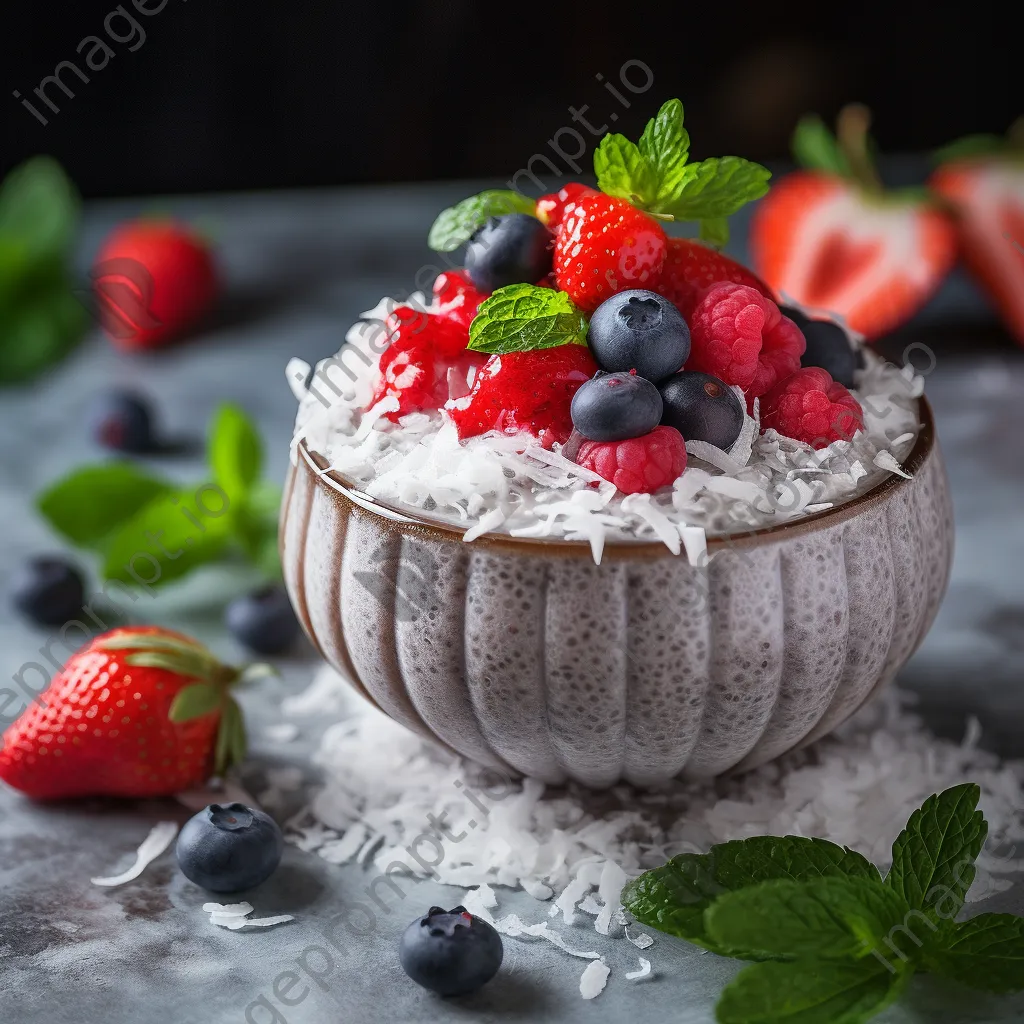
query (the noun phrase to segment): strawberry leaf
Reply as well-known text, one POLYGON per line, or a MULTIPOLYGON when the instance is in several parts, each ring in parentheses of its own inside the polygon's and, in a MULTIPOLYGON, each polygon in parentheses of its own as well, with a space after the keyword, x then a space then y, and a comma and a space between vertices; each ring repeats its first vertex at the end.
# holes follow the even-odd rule
POLYGON ((184 688, 176 695, 169 712, 169 717, 172 722, 180 723, 197 718, 217 710, 223 702, 224 690, 207 683, 197 683, 184 688))
POLYGON ((238 704, 232 697, 224 704, 217 737, 215 755, 215 774, 221 777, 234 765, 243 761, 247 750, 247 743, 242 713, 238 704))
POLYGON ((852 174, 851 167, 834 134, 819 116, 811 114, 800 119, 794 132, 791 144, 793 155, 798 164, 806 168, 846 177, 852 174))

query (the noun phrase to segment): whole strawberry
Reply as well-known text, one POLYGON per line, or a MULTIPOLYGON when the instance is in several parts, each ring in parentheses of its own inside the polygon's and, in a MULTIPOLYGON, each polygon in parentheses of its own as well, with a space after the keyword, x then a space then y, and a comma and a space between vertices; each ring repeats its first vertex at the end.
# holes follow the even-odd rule
POLYGON ((41 696, 4 734, 0 758, 0 779, 30 797, 43 800, 90 796, 145 798, 170 795, 205 782, 212 774, 221 774, 245 756, 246 742, 241 712, 229 688, 242 677, 241 671, 219 663, 205 647, 183 635, 150 626, 115 629, 99 636, 74 655, 41 696))
POLYGON ((210 309, 217 291, 217 277, 211 253, 205 242, 186 227, 169 221, 138 220, 119 225, 106 240, 97 255, 91 274, 94 284, 101 322, 114 344, 126 350, 149 349, 163 346, 197 323, 210 309))
POLYGON ((659 223, 624 200, 600 193, 580 195, 559 228, 555 246, 554 263, 557 284, 581 310, 593 311, 606 299, 626 289, 649 288, 658 281, 667 250, 667 239, 659 223))
POLYGON ((775 299, 770 289, 747 268, 705 244, 690 238, 670 238, 660 283, 656 290, 675 304, 688 322, 697 303, 708 288, 717 283, 730 282, 752 287, 768 298, 775 299))
POLYGON ((804 119, 793 138, 796 158, 810 168, 790 174, 776 184, 755 212, 751 228, 751 246, 755 270, 786 301, 842 317, 847 328, 874 339, 905 323, 939 287, 956 257, 956 238, 951 218, 930 199, 917 192, 885 192, 873 167, 867 136, 868 118, 865 108, 854 105, 840 113, 838 142, 818 119, 804 119))
POLYGON ((596 194, 596 190, 581 183, 571 182, 563 186, 558 192, 544 195, 536 200, 535 216, 553 232, 557 231, 567 214, 573 210, 578 200, 584 196, 596 194))

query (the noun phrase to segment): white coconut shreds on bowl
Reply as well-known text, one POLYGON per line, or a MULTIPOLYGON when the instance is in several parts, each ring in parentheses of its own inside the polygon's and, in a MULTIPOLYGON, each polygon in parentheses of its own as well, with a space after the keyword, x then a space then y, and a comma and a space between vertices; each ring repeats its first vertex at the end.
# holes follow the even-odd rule
MULTIPOLYGON (((916 401, 923 391, 923 379, 910 367, 898 368, 865 349, 865 369, 858 371, 854 393, 864 409, 865 428, 850 441, 840 440, 819 451, 771 430, 760 434, 756 406, 728 453, 699 440, 687 442, 688 467, 672 486, 654 495, 623 495, 610 483, 560 455, 560 445, 545 451, 530 434, 507 436, 493 431, 460 443, 453 425, 441 412, 408 414, 394 424, 382 415, 398 407, 390 397, 370 408, 383 334, 383 319, 399 303, 386 298, 350 329, 339 355, 320 362, 313 377, 307 363, 293 359, 285 372, 300 403, 292 445, 293 461, 300 441, 328 460, 329 466, 373 498, 465 528, 467 542, 487 532, 588 541, 598 563, 606 541, 662 541, 675 555, 684 549, 693 564, 702 564, 706 535, 732 534, 778 524, 841 504, 898 472, 920 429, 916 401)), ((407 304, 435 312, 418 294, 407 304)))

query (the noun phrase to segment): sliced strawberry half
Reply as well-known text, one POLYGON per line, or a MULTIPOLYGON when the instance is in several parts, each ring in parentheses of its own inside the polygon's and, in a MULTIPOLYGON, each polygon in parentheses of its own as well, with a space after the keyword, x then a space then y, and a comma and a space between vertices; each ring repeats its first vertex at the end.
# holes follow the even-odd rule
POLYGON ((788 175, 772 188, 755 212, 750 235, 754 268, 783 300, 841 317, 849 328, 873 339, 905 323, 939 287, 956 257, 956 236, 951 218, 931 198, 916 192, 884 192, 871 162, 867 138, 869 117, 865 108, 853 105, 840 112, 837 140, 818 119, 805 119, 798 127, 793 146, 798 159, 813 168, 788 175))
POLYGON ((1024 121, 1020 121, 1007 139, 991 138, 988 146, 976 147, 961 155, 950 146, 950 159, 935 171, 929 180, 929 186, 953 206, 957 214, 957 228, 962 256, 969 271, 999 311, 1007 328, 1017 341, 1024 345, 1024 121))

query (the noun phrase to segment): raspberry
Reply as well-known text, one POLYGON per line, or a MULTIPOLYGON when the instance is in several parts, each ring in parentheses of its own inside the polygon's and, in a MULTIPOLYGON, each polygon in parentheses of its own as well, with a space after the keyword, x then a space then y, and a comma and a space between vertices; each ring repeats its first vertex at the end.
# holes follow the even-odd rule
POLYGON ((467 330, 476 314, 480 303, 488 296, 475 288, 464 270, 443 272, 434 280, 433 291, 436 302, 440 304, 436 316, 453 321, 467 330))
POLYGON ((657 426, 649 433, 637 438, 614 442, 585 441, 580 447, 576 459, 577 464, 589 469, 611 482, 623 493, 651 493, 671 483, 682 474, 688 462, 684 439, 677 429, 666 426, 657 426))
POLYGON ((805 340, 798 327, 781 313, 773 301, 747 285, 724 282, 709 287, 694 309, 691 319, 691 353, 685 368, 711 374, 744 390, 749 403, 798 369, 805 349, 805 340))
POLYGON ((716 283, 729 282, 747 285, 773 299, 771 290, 747 268, 726 256, 692 239, 672 238, 668 240, 666 258, 662 272, 660 286, 654 289, 674 303, 688 322, 698 301, 707 289, 716 283))
POLYGON ((590 187, 577 182, 569 182, 556 193, 547 194, 539 198, 536 203, 535 212, 536 217, 552 231, 556 231, 563 221, 567 213, 574 209, 577 201, 584 196, 596 194, 596 190, 590 187))
POLYGON ((666 236, 658 223, 626 202, 600 193, 580 197, 558 230, 554 256, 555 275, 559 287, 583 310, 592 311, 607 298, 626 289, 652 287, 657 284, 666 253, 666 236))
POLYGON ((863 429, 863 414, 860 404, 843 385, 835 382, 826 370, 814 366, 799 370, 777 384, 763 396, 761 404, 761 428, 773 428, 781 434, 807 443, 816 449, 825 447, 834 440, 852 438, 857 431, 863 429))
POLYGON ((381 356, 379 367, 380 376, 375 389, 371 404, 375 404, 386 397, 398 397, 400 409, 383 414, 393 421, 411 412, 439 409, 449 398, 448 375, 449 368, 465 380, 471 368, 482 366, 485 356, 466 351, 469 331, 458 322, 406 306, 399 306, 384 320, 390 343, 381 356))
POLYGON ((492 429, 512 434, 527 430, 546 441, 566 442, 572 430, 570 407, 575 391, 598 371, 587 346, 570 344, 547 349, 541 349, 491 356, 478 373, 469 396, 447 402, 446 409, 462 439, 480 434, 492 429))

